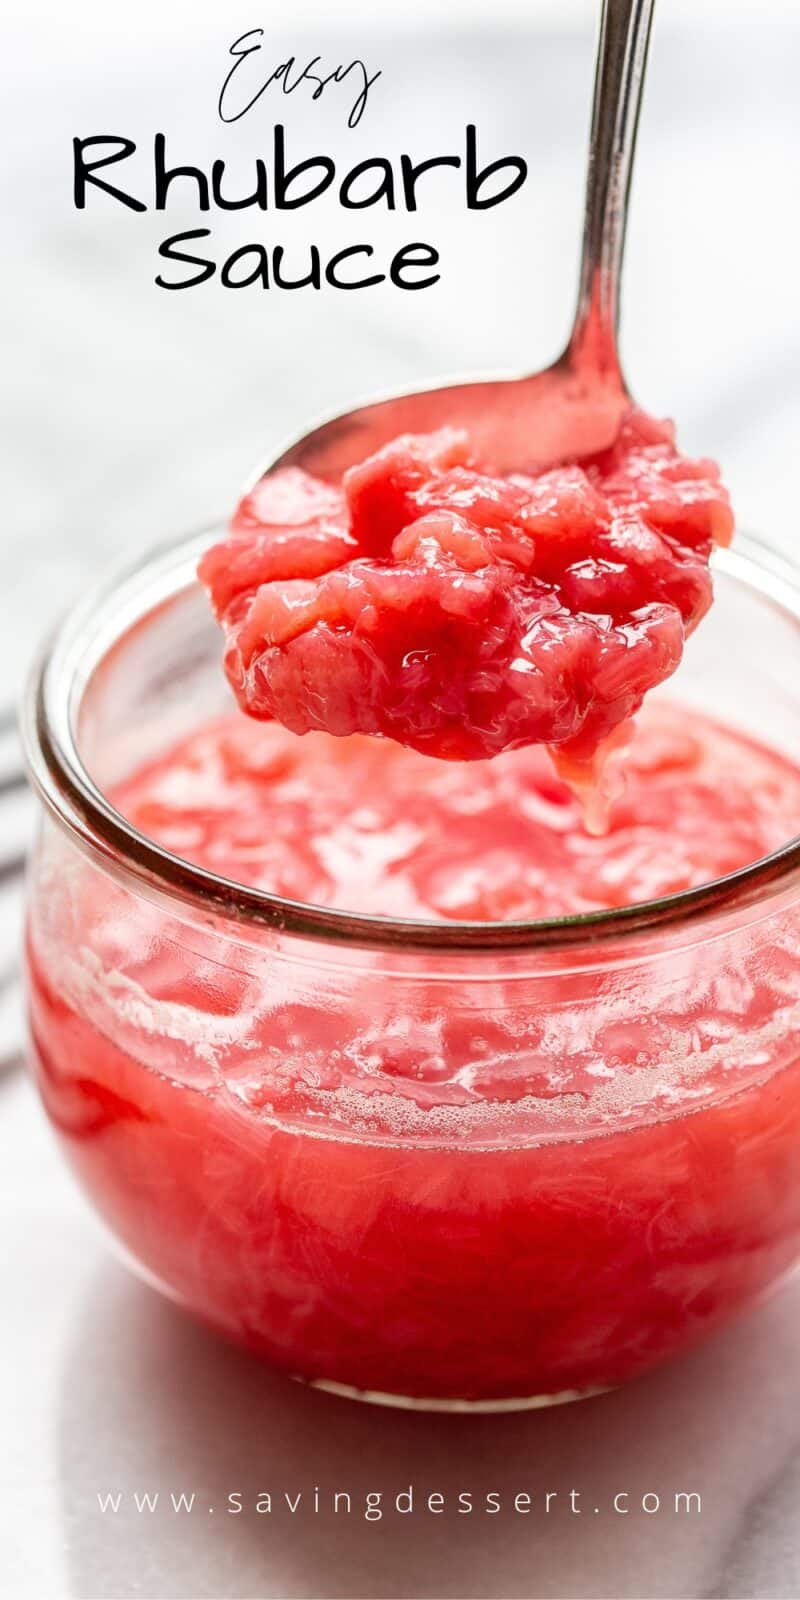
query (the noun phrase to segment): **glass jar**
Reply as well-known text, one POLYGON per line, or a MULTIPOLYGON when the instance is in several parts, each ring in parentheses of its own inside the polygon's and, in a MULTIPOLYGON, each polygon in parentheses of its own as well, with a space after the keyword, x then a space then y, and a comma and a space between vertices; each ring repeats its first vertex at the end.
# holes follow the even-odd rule
MULTIPOLYGON (((29 880, 27 967, 32 1065, 47 1112, 84 1187, 133 1268, 193 1313, 298 1378, 365 1398, 444 1408, 499 1409, 556 1402, 617 1384, 688 1346, 784 1275, 800 1254, 800 840, 721 881, 637 907, 527 924, 399 922, 293 903, 212 875, 135 832, 107 799, 115 784, 226 704, 217 633, 193 573, 209 534, 149 560, 79 606, 46 650, 31 683, 25 723, 29 764, 46 813, 29 880), (453 1066, 468 1067, 480 1095, 456 1093, 453 1066), (508 1099, 508 1076, 527 1087, 508 1099)), ((796 757, 800 751, 800 590, 795 572, 751 539, 716 557, 717 598, 669 692, 796 757)))

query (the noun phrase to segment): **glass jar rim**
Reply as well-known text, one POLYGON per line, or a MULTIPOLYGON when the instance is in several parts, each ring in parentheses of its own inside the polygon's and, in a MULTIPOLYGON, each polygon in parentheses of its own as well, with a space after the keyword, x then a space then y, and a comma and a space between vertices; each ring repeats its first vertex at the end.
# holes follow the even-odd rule
MULTIPOLYGON (((76 733, 81 697, 94 671, 128 631, 197 585, 196 563, 219 526, 214 524, 187 538, 155 547, 133 565, 128 563, 89 591, 68 613, 46 641, 30 672, 21 718, 24 751, 32 783, 47 809, 85 851, 107 868, 211 914, 292 935, 359 946, 466 952, 574 948, 654 931, 758 903, 770 891, 778 892, 800 867, 800 835, 748 865, 702 885, 632 905, 542 919, 495 922, 395 918, 296 901, 228 879, 176 855, 136 829, 113 805, 91 776, 79 752, 76 733)), ((800 626, 800 568, 752 535, 738 534, 733 549, 715 551, 715 565, 785 608, 800 626)))

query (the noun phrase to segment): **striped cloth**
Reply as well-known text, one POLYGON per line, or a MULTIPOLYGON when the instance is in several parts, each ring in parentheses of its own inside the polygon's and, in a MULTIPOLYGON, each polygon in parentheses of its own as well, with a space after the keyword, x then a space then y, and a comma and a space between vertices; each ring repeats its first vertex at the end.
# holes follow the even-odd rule
POLYGON ((23 1030, 19 960, 21 938, 24 859, 33 831, 35 805, 25 779, 14 712, 8 709, 0 714, 0 1072, 5 1072, 22 1062, 23 1030))

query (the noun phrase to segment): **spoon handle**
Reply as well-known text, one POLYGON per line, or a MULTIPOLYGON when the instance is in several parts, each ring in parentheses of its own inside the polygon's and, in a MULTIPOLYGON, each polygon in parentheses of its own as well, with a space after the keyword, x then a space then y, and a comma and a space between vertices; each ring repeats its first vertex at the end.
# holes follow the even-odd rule
POLYGON ((628 199, 654 0, 602 0, 602 5, 594 87, 578 302, 567 354, 570 365, 584 370, 589 367, 622 379, 617 347, 620 283, 628 199))

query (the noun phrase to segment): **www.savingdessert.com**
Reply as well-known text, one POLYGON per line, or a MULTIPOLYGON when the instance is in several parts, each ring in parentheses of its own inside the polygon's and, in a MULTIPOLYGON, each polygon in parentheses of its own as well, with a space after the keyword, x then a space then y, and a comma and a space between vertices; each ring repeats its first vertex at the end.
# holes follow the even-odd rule
POLYGON ((653 1515, 694 1516, 702 1513, 702 1496, 696 1491, 679 1490, 667 1492, 617 1490, 597 1504, 596 1497, 576 1489, 529 1492, 462 1491, 438 1492, 418 1489, 412 1484, 397 1492, 328 1490, 315 1485, 311 1490, 250 1492, 232 1491, 214 1505, 193 1490, 97 1490, 96 1499, 101 1514, 111 1516, 163 1516, 205 1514, 240 1515, 244 1513, 285 1518, 326 1515, 359 1516, 368 1521, 380 1521, 386 1516, 496 1516, 504 1513, 517 1516, 538 1515, 653 1515))

